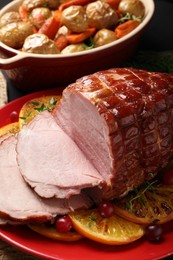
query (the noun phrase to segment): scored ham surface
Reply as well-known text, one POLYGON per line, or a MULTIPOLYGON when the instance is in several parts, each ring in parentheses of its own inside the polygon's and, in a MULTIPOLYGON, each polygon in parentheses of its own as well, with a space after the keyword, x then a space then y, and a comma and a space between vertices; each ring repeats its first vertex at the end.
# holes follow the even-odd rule
POLYGON ((82 194, 73 196, 69 199, 58 199, 54 198, 50 199, 44 199, 38 196, 27 184, 24 180, 20 173, 16 159, 16 147, 17 139, 15 135, 9 135, 0 139, 0 189, 1 193, 0 200, 0 224, 13 223, 11 224, 20 223, 41 223, 49 221, 53 221, 55 216, 59 214, 65 214, 77 208, 83 207, 86 208, 91 205, 91 201, 86 196, 82 194))
POLYGON ((68 198, 75 194, 80 194, 82 189, 103 185, 103 179, 91 163, 87 159, 71 138, 59 127, 54 118, 48 111, 43 111, 19 132, 17 146, 17 159, 20 171, 26 181, 35 191, 38 194, 42 197, 49 198, 53 197, 62 198, 68 198))
POLYGON ((161 168, 167 164, 169 159, 173 154, 173 75, 164 73, 150 72, 128 68, 118 68, 99 72, 82 78, 70 85, 64 90, 62 98, 59 104, 55 109, 53 114, 56 119, 58 124, 74 141, 80 148, 89 160, 95 167, 107 183, 107 187, 103 195, 104 198, 113 198, 121 196, 125 194, 130 190, 155 176, 161 168))

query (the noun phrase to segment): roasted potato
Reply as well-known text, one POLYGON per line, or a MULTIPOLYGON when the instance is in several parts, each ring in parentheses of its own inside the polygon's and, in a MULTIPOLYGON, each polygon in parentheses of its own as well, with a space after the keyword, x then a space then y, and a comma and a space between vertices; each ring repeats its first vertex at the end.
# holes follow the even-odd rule
POLYGON ((34 8, 41 7, 47 7, 51 9, 57 9, 59 5, 60 1, 58 0, 24 0, 22 4, 23 5, 27 8, 28 11, 30 11, 34 9, 34 8))
POLYGON ((38 7, 36 8, 35 8, 31 11, 30 16, 30 20, 34 26, 38 29, 44 24, 45 20, 52 16, 52 13, 50 9, 45 7, 38 7))
POLYGON ((8 24, 16 22, 21 22, 21 19, 18 12, 14 11, 10 11, 12 12, 8 12, 3 15, 0 19, 0 28, 8 24))
POLYGON ((85 50, 83 44, 84 43, 78 43, 76 44, 71 44, 64 48, 61 52, 62 54, 66 54, 78 52, 83 51, 85 50))
POLYGON ((33 34, 33 29, 32 25, 28 22, 15 22, 6 25, 0 28, 0 41, 12 48, 19 49, 22 47, 25 40, 27 36, 33 34))
POLYGON ((102 29, 100 30, 95 34, 94 39, 94 46, 97 47, 101 46, 114 41, 116 40, 116 36, 114 31, 107 29, 102 29))
POLYGON ((116 13, 110 6, 110 5, 103 1, 99 0, 88 4, 86 8, 86 13, 88 20, 89 25, 90 27, 94 27, 97 29, 110 28, 115 27, 118 22, 118 17, 116 13))
POLYGON ((85 10, 86 9, 82 6, 74 5, 69 7, 64 10, 63 9, 62 16, 62 21, 65 26, 70 30, 74 32, 79 33, 85 31, 88 27, 88 22, 85 10))
POLYGON ((119 12, 125 15, 125 14, 129 13, 131 15, 135 15, 137 17, 142 16, 140 17, 144 16, 145 12, 145 8, 143 4, 140 0, 121 0, 121 1, 118 7, 119 12))
POLYGON ((22 50, 25 52, 31 53, 44 54, 56 54, 60 53, 60 52, 56 45, 54 41, 50 40, 46 35, 42 34, 38 34, 36 33, 31 35, 26 38, 24 43, 23 46, 22 50))

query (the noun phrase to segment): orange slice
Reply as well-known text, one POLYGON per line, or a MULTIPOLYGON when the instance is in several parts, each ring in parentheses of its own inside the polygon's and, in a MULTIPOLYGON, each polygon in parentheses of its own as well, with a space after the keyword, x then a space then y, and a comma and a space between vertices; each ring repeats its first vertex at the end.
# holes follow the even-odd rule
POLYGON ((31 225, 32 224, 28 225, 28 227, 37 233, 46 237, 54 240, 65 241, 70 242, 77 241, 83 238, 79 233, 75 232, 71 232, 63 233, 57 232, 55 228, 53 227, 48 227, 44 225, 31 225))
POLYGON ((128 221, 116 215, 114 215, 108 218, 102 218, 99 213, 96 209, 92 210, 77 210, 73 212, 70 213, 69 216, 71 218, 73 225, 74 229, 82 235, 92 240, 96 241, 100 243, 112 245, 120 245, 129 243, 134 241, 142 237, 144 233, 144 232, 143 228, 139 225, 128 221))
POLYGON ((140 224, 148 224, 152 222, 157 219, 161 223, 165 223, 173 219, 173 186, 162 185, 157 182, 151 183, 147 186, 143 186, 135 192, 131 192, 125 197, 121 199, 115 203, 115 212, 120 216, 130 221, 140 224))
POLYGON ((19 116, 19 123, 20 129, 22 128, 23 124, 25 124, 29 122, 40 112, 44 110, 51 110, 55 107, 56 103, 60 100, 61 96, 57 95, 53 96, 46 96, 40 97, 30 100, 24 104, 20 111, 19 116))
POLYGON ((15 123, 11 123, 2 127, 1 129, 0 127, 0 137, 7 134, 13 133, 17 133, 19 130, 19 126, 18 122, 13 122, 15 123))

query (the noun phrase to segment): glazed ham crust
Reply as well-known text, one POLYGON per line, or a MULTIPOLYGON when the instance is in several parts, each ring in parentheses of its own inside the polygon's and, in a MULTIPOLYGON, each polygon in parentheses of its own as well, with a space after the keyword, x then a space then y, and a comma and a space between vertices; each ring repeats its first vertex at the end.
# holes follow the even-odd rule
POLYGON ((103 196, 106 198, 113 198, 121 196, 125 194, 130 190, 155 176, 161 168, 167 165, 168 161, 173 154, 173 75, 164 73, 150 72, 128 68, 118 68, 99 72, 82 78, 78 80, 65 89, 60 104, 54 111, 54 115, 58 123, 77 144, 87 157, 94 165, 98 172, 103 176, 107 183, 107 188, 103 196))

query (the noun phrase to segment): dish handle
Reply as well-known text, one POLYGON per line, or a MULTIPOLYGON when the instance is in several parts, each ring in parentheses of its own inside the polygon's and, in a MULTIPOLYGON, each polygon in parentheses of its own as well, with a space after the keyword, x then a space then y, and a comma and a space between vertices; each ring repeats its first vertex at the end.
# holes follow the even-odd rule
POLYGON ((27 54, 21 52, 21 53, 15 55, 9 58, 1 58, 0 56, 0 69, 9 70, 9 69, 13 69, 22 65, 23 65, 24 59, 25 61, 28 57, 28 55, 25 55, 27 54))

